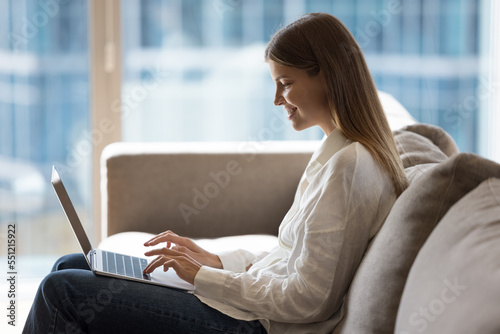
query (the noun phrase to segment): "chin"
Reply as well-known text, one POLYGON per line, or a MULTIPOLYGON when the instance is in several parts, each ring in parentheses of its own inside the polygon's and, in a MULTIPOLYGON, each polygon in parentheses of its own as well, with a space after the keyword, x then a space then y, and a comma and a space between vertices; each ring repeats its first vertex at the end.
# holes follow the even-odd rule
POLYGON ((302 124, 303 125, 299 124, 292 124, 293 129, 298 132, 311 128, 311 126, 307 126, 302 124))

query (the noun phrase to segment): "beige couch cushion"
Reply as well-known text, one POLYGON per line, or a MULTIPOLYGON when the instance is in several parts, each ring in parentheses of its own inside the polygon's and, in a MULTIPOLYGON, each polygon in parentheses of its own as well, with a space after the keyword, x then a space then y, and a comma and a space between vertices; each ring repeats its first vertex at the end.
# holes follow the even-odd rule
POLYGON ((412 183, 426 171, 430 168, 443 161, 448 157, 454 154, 458 153, 458 148, 451 136, 439 127, 426 124, 415 124, 394 132, 394 136, 399 154, 403 163, 408 180, 412 183))
MULTIPOLYGON (((272 235, 268 235, 250 234, 252 235, 231 236, 212 239, 197 239, 196 243, 201 247, 208 251, 216 253, 237 249, 244 249, 256 254, 260 252, 268 252, 278 245, 278 238, 272 235)), ((99 248, 103 250, 111 251, 127 255, 143 257, 145 252, 151 250, 151 247, 147 247, 143 245, 147 240, 152 238, 155 234, 140 232, 122 232, 113 235, 105 239, 99 244, 99 248)), ((160 248, 165 246, 163 243, 153 248, 160 248)))
POLYGON ((500 165, 472 154, 458 154, 419 177, 397 200, 384 225, 372 242, 355 275, 350 287, 344 307, 345 317, 334 333, 393 333, 398 306, 408 273, 419 250, 436 225, 454 203, 489 177, 500 177, 500 165))
POLYGON ((409 274, 399 308, 396 326, 396 333, 420 333, 461 334, 478 333, 487 334, 500 333, 500 319, 499 314, 500 294, 500 179, 487 179, 452 207, 434 230, 420 251, 409 274))

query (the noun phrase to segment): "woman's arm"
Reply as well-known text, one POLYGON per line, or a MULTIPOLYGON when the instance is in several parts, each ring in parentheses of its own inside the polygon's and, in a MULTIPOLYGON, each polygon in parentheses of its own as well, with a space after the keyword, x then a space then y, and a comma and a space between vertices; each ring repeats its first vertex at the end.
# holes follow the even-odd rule
POLYGON ((249 251, 241 249, 236 250, 227 251, 216 253, 222 263, 223 269, 234 272, 245 272, 251 267, 253 263, 257 262, 269 254, 269 252, 263 251, 257 254, 255 254, 249 251))
POLYGON ((221 252, 217 254, 209 252, 200 247, 192 240, 188 238, 179 236, 171 231, 166 231, 152 238, 143 245, 148 246, 154 246, 162 243, 166 243, 165 248, 156 249, 145 253, 146 256, 157 256, 144 270, 145 273, 151 273, 157 268, 163 266, 165 270, 172 268, 176 271, 179 276, 192 284, 194 283, 194 278, 202 265, 218 269, 224 269, 235 272, 243 272, 248 270, 252 264, 267 255, 269 252, 262 252, 257 255, 243 249, 221 252))

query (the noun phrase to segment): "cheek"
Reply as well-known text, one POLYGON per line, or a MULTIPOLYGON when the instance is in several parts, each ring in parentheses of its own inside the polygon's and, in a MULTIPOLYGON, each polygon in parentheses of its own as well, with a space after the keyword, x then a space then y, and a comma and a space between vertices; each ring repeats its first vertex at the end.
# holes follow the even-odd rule
POLYGON ((304 103, 304 99, 303 95, 300 91, 294 90, 293 89, 291 90, 285 91, 283 95, 288 102, 298 107, 299 105, 303 105, 304 103))
POLYGON ((326 93, 322 87, 318 87, 318 88, 309 92, 309 97, 310 95, 311 99, 316 107, 316 108, 325 109, 329 109, 329 107, 328 98, 326 93))

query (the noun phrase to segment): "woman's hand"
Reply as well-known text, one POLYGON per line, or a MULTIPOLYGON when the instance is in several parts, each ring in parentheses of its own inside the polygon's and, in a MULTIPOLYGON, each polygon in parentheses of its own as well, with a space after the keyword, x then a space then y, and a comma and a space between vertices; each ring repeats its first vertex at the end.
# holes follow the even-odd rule
POLYGON ((192 284, 194 281, 194 277, 202 265, 210 266, 215 268, 222 269, 222 264, 218 256, 203 249, 190 239, 178 235, 171 231, 166 231, 152 238, 143 245, 148 246, 154 246, 164 242, 166 243, 166 247, 144 253, 147 256, 159 255, 156 259, 147 266, 144 272, 149 273, 163 264, 165 272, 170 267, 177 271, 178 276, 184 279, 192 284), (188 279, 183 278, 185 275, 188 279), (193 272, 194 274, 191 279, 193 272))
POLYGON ((202 265, 198 262, 186 254, 166 248, 162 248, 146 252, 145 255, 150 256, 159 255, 142 271, 145 273, 152 273, 157 267, 163 266, 165 272, 170 268, 174 269, 179 277, 189 283, 194 285, 194 280, 202 265))

